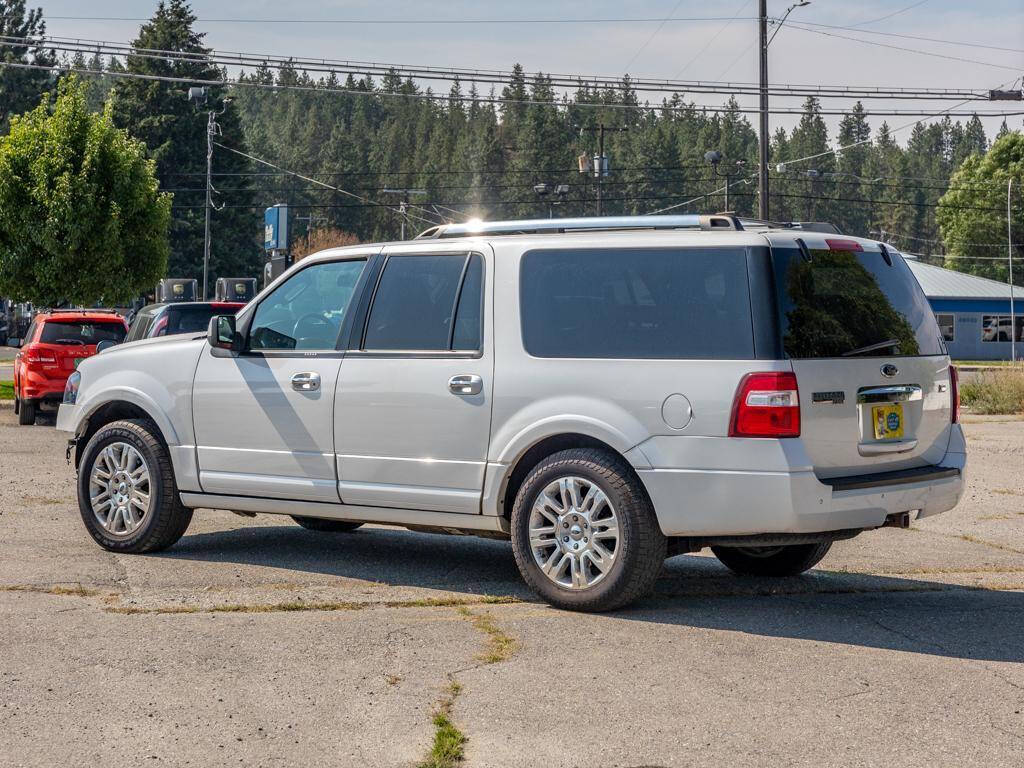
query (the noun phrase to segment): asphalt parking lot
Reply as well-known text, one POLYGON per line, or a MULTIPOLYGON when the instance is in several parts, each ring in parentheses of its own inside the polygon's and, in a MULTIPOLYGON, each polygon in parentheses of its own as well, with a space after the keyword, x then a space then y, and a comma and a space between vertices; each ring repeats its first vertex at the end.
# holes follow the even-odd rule
POLYGON ((562 614, 534 600, 519 579, 508 543, 368 527, 351 534, 314 534, 281 517, 241 518, 223 511, 202 511, 178 546, 156 556, 115 556, 97 548, 80 523, 62 436, 45 414, 36 427, 17 427, 10 402, 0 403, 0 763, 6 766, 103 765, 415 766, 427 755, 433 739, 432 713, 447 704, 453 722, 466 736, 466 766, 984 766, 1024 765, 1024 421, 1007 417, 968 420, 970 490, 958 509, 905 530, 879 530, 836 545, 817 570, 804 577, 771 581, 733 577, 711 557, 687 555, 668 560, 654 595, 630 610, 604 615, 562 614))

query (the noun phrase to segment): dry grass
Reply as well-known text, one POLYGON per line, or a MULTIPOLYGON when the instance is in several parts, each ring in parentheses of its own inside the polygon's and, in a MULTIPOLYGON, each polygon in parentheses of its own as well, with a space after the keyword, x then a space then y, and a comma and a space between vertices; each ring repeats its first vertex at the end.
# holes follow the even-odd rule
POLYGON ((985 370, 972 377, 961 382, 960 387, 961 402, 973 412, 981 414, 1013 414, 1024 413, 1024 367, 1017 366, 1010 368, 985 370))
POLYGON ((181 604, 149 607, 141 606, 112 606, 106 609, 110 612, 128 615, 158 614, 209 613, 261 613, 354 611, 376 608, 413 608, 462 607, 472 605, 507 604, 522 602, 517 598, 508 596, 485 596, 471 598, 429 598, 406 600, 357 602, 353 601, 292 601, 272 603, 223 604, 205 607, 195 604, 181 604))
POLYGON ((0 585, 0 591, 19 592, 30 592, 34 593, 66 596, 89 597, 100 595, 100 591, 84 587, 80 584, 76 583, 71 585, 0 585))
POLYGON ((460 614, 471 620, 475 628, 487 636, 487 646, 479 656, 480 660, 487 664, 497 663, 506 660, 513 655, 516 649, 516 642, 514 638, 506 633, 499 627, 490 614, 480 614, 474 613, 464 606, 459 608, 460 614))

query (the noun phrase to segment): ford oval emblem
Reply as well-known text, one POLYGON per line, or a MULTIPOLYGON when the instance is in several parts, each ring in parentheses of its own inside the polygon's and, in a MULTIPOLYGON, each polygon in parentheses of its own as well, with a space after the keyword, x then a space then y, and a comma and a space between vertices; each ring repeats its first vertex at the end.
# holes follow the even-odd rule
POLYGON ((881 366, 880 371, 883 376, 891 378, 896 376, 898 373, 898 369, 895 364, 888 363, 881 366))

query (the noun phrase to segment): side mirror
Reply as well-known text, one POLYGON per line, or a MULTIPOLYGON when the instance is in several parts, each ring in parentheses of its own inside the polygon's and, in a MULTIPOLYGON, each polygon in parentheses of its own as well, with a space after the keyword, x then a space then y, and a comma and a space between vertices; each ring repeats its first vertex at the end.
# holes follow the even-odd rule
POLYGON ((233 351, 237 351, 239 347, 235 323, 235 317, 231 315, 219 315, 211 318, 208 328, 208 342, 212 348, 233 351))
POLYGON ((22 346, 23 340, 17 337, 9 337, 6 342, 7 346, 15 348, 19 348, 22 346))
POLYGON ((99 354, 105 350, 117 345, 117 342, 109 339, 105 339, 100 341, 96 344, 96 353, 99 354))

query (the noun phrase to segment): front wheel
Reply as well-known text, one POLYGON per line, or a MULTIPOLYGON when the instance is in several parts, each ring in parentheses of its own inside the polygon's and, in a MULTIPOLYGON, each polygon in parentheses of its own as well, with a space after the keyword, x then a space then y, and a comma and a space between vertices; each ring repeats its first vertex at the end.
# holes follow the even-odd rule
POLYGON ((355 530, 362 526, 363 522, 356 522, 326 519, 293 515, 292 518, 298 525, 308 530, 323 532, 350 532, 355 530))
POLYGON ((633 470, 619 456, 601 449, 569 449, 550 456, 533 469, 517 493, 511 517, 511 534, 515 560, 526 583, 543 599, 557 608, 585 611, 604 611, 624 606, 650 591, 665 559, 666 540, 659 528, 652 505, 633 470))
POLYGON ((86 445, 79 468, 78 497, 81 516, 88 531, 100 546, 113 552, 138 553, 158 551, 171 546, 183 535, 191 521, 192 510, 183 506, 179 498, 168 451, 159 438, 156 426, 152 422, 140 420, 124 420, 111 423, 99 429, 86 445))
POLYGON ((827 542, 770 547, 711 547, 713 553, 726 566, 737 574, 755 576, 791 576, 800 574, 810 569, 823 559, 831 547, 832 541, 827 542))

